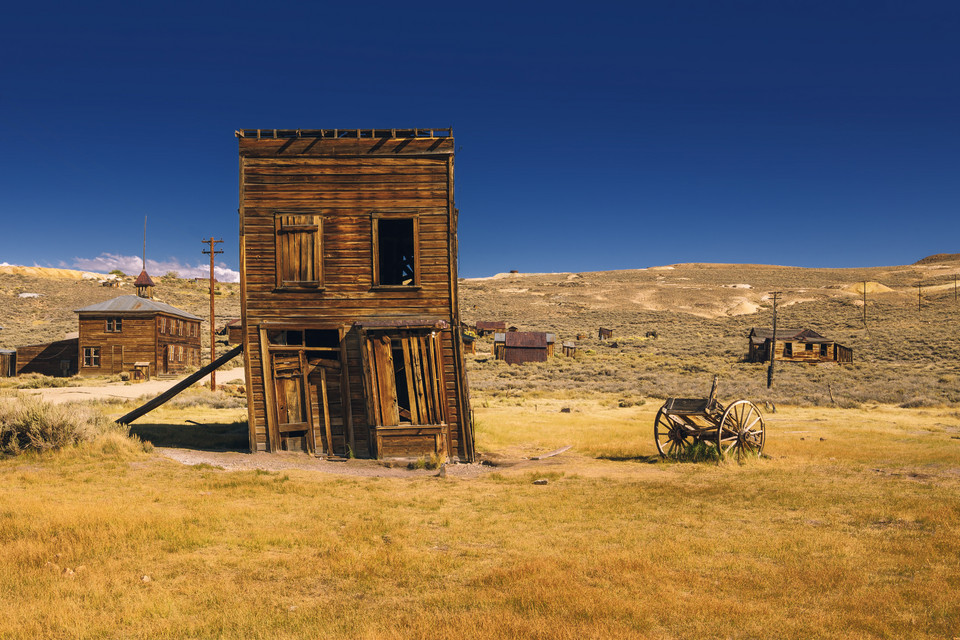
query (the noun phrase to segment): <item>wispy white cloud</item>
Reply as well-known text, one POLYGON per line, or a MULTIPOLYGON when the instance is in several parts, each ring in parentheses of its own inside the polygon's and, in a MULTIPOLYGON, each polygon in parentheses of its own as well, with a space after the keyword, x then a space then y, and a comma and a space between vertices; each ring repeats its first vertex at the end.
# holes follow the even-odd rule
MULTIPOLYGON (((94 258, 74 258, 72 268, 105 273, 118 269, 129 275, 138 275, 142 267, 142 259, 138 256, 126 256, 108 253, 103 253, 94 258)), ((182 278, 209 278, 209 264, 185 264, 173 258, 161 261, 147 259, 146 264, 146 269, 151 276, 158 277, 170 272, 175 272, 182 278)), ((228 267, 222 263, 214 267, 215 278, 222 282, 239 282, 239 272, 228 267)))

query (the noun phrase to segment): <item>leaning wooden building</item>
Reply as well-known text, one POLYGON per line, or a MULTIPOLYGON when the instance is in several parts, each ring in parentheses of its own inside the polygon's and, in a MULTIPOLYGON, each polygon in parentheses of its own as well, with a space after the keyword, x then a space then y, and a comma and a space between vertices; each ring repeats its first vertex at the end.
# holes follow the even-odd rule
POLYGON ((468 462, 475 458, 461 337, 457 285, 457 212, 454 206, 454 141, 450 129, 237 130, 240 161, 240 233, 242 328, 247 382, 250 449, 254 451, 302 450, 321 455, 372 457, 404 457, 434 454, 468 462))
POLYGON ((810 329, 777 329, 775 341, 772 329, 762 328, 752 328, 748 336, 747 362, 765 362, 769 360, 772 347, 776 360, 813 363, 826 362, 853 363, 853 350, 810 329))

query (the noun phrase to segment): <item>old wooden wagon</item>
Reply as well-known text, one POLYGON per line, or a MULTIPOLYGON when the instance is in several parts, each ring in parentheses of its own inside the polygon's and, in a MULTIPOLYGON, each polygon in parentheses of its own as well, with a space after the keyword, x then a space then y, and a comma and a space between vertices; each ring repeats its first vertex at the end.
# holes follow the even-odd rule
POLYGON ((738 400, 726 407, 715 399, 718 381, 715 376, 709 397, 705 398, 668 398, 656 415, 654 429, 656 447, 661 456, 675 458, 683 456, 688 449, 698 443, 705 443, 715 447, 720 458, 731 456, 739 461, 751 456, 758 456, 762 453, 765 437, 765 426, 761 411, 749 400, 738 400))
POLYGON ((475 457, 461 338, 457 283, 457 211, 454 205, 454 139, 449 129, 367 129, 265 130, 237 130, 240 160, 240 229, 242 334, 247 381, 249 440, 251 451, 299 450, 326 456, 403 457, 434 455, 469 461, 475 457))

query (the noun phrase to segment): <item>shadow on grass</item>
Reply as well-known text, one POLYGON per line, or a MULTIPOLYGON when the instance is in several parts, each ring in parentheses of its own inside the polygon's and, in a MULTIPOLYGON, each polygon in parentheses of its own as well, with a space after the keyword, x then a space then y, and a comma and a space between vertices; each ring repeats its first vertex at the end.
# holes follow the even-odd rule
POLYGON ((195 424, 165 424, 147 423, 130 425, 130 435, 134 435, 144 441, 148 441, 156 447, 184 448, 205 451, 230 451, 245 452, 249 451, 248 429, 246 420, 232 423, 195 424))
POLYGON ((635 456, 623 455, 598 455, 597 459, 619 462, 632 462, 648 464, 656 464, 665 460, 660 455, 639 455, 635 456))

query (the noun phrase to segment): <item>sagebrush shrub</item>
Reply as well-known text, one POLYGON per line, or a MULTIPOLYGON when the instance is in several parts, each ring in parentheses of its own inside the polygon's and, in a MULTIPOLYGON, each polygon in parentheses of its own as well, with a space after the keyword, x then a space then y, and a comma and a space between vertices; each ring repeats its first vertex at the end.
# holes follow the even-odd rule
POLYGON ((16 454, 23 450, 47 451, 77 444, 91 439, 113 428, 113 424, 101 413, 92 409, 70 404, 54 405, 33 397, 0 398, 0 451, 9 454, 16 454))

